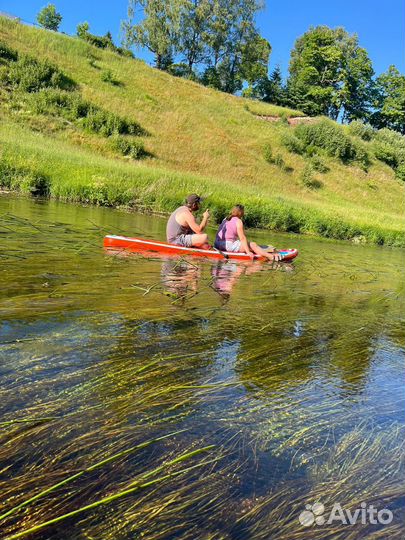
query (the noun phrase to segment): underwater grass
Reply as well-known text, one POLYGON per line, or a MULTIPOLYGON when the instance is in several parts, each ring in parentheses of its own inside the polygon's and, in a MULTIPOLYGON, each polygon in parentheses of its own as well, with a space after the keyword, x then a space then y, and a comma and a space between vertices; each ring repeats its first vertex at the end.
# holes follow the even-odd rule
MULTIPOLYGON (((107 457, 56 484, 48 485, 54 473, 41 463, 40 468, 30 474, 36 485, 42 479, 49 487, 29 500, 19 504, 13 511, 35 502, 34 511, 22 531, 15 532, 15 526, 9 528, 8 538, 19 538, 83 513, 111 503, 125 501, 129 495, 169 482, 171 490, 151 492, 151 498, 135 500, 134 512, 126 527, 121 523, 120 530, 142 531, 140 523, 149 524, 151 535, 166 521, 176 518, 179 527, 187 530, 196 504, 203 510, 212 514, 214 507, 220 513, 227 499, 238 524, 254 539, 266 538, 270 530, 274 532, 275 522, 281 538, 302 538, 302 529, 297 528, 297 507, 309 500, 332 501, 334 494, 347 504, 356 504, 355 493, 361 492, 363 498, 373 490, 387 504, 397 501, 401 491, 397 481, 403 459, 403 427, 393 425, 381 430, 372 429, 366 421, 356 425, 356 410, 349 416, 346 410, 336 411, 342 419, 335 418, 339 428, 333 433, 334 446, 328 445, 326 433, 330 428, 327 418, 334 413, 329 403, 313 403, 313 410, 306 405, 306 387, 299 387, 294 391, 296 403, 277 403, 272 407, 271 434, 267 431, 270 396, 257 389, 253 404, 247 393, 239 392, 232 398, 234 414, 227 418, 225 426, 230 422, 229 427, 222 432, 218 452, 213 445, 188 450, 163 458, 162 464, 139 472, 135 480, 124 480, 125 461, 133 449, 140 449, 164 439, 169 443, 176 438, 176 433, 188 439, 187 432, 175 432, 143 442, 107 457), (318 486, 316 492, 301 492, 295 481, 269 495, 253 499, 248 512, 233 502, 230 495, 223 497, 223 485, 217 480, 234 476, 238 468, 242 477, 255 467, 257 449, 263 444, 276 455, 291 455, 291 466, 296 468, 306 466, 313 485, 318 486), (62 491, 59 504, 47 500, 42 510, 38 507, 39 499, 92 470, 116 461, 121 465, 115 472, 117 491, 104 497, 96 497, 92 502, 66 512, 66 505, 84 495, 79 487, 76 493, 71 490, 67 502, 62 491), (203 453, 208 452, 208 460, 188 468, 161 473, 175 465, 203 453), (209 463, 217 464, 213 472, 202 477, 187 477, 189 473, 209 463), (311 449, 322 449, 322 453, 316 452, 316 461, 311 460, 306 464, 297 454, 299 450, 307 454, 311 449), (378 477, 378 481, 369 476, 359 484, 358 476, 373 465, 379 465, 371 469, 378 477), (147 517, 152 507, 159 518, 155 523, 147 517), (294 501, 292 509, 286 513, 286 500, 294 501), (386 461, 386 473, 382 477, 379 466, 386 461), (242 447, 247 458, 245 462, 239 458, 242 447), (177 477, 183 478, 179 485, 173 483, 177 477), (285 428, 292 432, 285 438, 285 428), (352 425, 351 429, 345 431, 345 425, 352 425)), ((127 365, 114 374, 115 381, 136 379, 137 389, 121 387, 115 396, 114 408, 116 412, 132 403, 139 413, 148 411, 146 424, 142 423, 143 429, 154 424, 153 417, 161 411, 166 418, 163 424, 184 422, 194 409, 219 401, 219 409, 210 412, 210 419, 223 417, 222 393, 238 386, 238 382, 229 380, 216 384, 179 384, 174 382, 183 373, 196 380, 188 355, 158 356, 141 367, 127 365), (186 416, 171 417, 171 408, 189 408, 186 416), (183 393, 193 391, 190 397, 183 393)), ((102 378, 76 389, 82 394, 106 383, 102 378)), ((93 445, 86 451, 86 437, 75 442, 87 456, 98 449, 93 445)), ((97 524, 92 534, 104 538, 107 522, 97 524)), ((65 464, 67 455, 65 449, 59 458, 65 464)), ((197 538, 191 526, 187 538, 197 538)), ((96 479, 90 475, 87 483, 90 487, 96 479)), ((3 444, 2 456, 10 451, 3 444)), ((60 420, 66 425, 68 417, 60 420)), ((107 422, 102 429, 110 429, 107 422)), ((78 410, 72 420, 81 414, 78 410)), ((269 380, 268 369, 264 377, 269 380)), ((103 407, 110 406, 108 399, 103 407)), ((25 482, 22 476, 17 482, 25 482)), ((25 436, 32 438, 32 432, 25 436)))
POLYGON ((148 480, 148 478, 175 464, 180 463, 200 454, 211 450, 215 447, 211 445, 185 453, 168 462, 164 465, 146 473, 139 479, 130 483, 126 489, 115 494, 105 497, 85 506, 42 523, 9 537, 10 539, 19 538, 35 532, 49 526, 60 522, 89 510, 114 501, 121 498, 134 493, 139 490, 144 489, 171 478, 179 475, 201 465, 201 464, 188 468, 172 472, 152 480, 148 480))
MULTIPOLYGON (((212 290, 212 263, 175 261, 169 268, 199 273, 198 295, 180 305, 163 296, 168 285, 161 261, 148 261, 136 256, 116 257, 101 254, 102 229, 118 212, 19 199, 31 209, 18 216, 19 201, 0 216, 3 250, 10 255, 24 247, 24 264, 10 256, 4 268, 2 315, 7 322, 1 329, 0 341, 3 423, 0 433, 1 489, 2 514, 21 506, 2 520, 3 537, 31 535, 49 540, 80 536, 110 540, 130 537, 240 540, 338 538, 400 538, 401 526, 397 521, 383 531, 301 528, 297 517, 306 504, 320 500, 328 505, 336 498, 349 507, 366 497, 397 511, 402 499, 404 436, 402 423, 403 400, 402 253, 391 250, 391 259, 382 266, 373 247, 358 247, 362 257, 353 261, 351 245, 335 244, 332 258, 328 243, 315 241, 304 262, 299 258, 293 272, 264 271, 241 277, 226 305, 212 290), (75 212, 85 218, 71 226, 62 221, 75 212), (177 458, 207 447, 208 451, 174 463, 177 458), (292 334, 296 322, 302 322, 297 335, 292 334), (161 285, 142 295, 161 279, 161 285), (321 252, 315 261, 310 255, 321 252)), ((118 215, 120 224, 137 229, 132 215, 118 215)))
MULTIPOLYGON (((75 474, 66 478, 60 482, 49 487, 45 490, 24 501, 15 507, 0 515, 0 520, 4 519, 22 508, 43 497, 55 490, 75 480, 81 476, 105 465, 128 454, 144 448, 154 443, 175 435, 183 431, 179 431, 158 437, 149 441, 145 441, 135 446, 108 457, 99 462, 98 462, 75 474)), ((34 421, 43 421, 43 419, 37 419, 34 421)), ((19 419, 14 422, 20 422, 23 421, 19 419)))
POLYGON ((371 524, 365 525, 358 522, 355 526, 348 527, 338 522, 310 528, 310 538, 316 540, 327 539, 390 538, 397 539, 402 538, 403 532, 401 502, 401 487, 396 480, 404 473, 404 459, 403 426, 393 423, 380 430, 367 423, 360 424, 348 432, 329 449, 324 460, 310 466, 308 473, 313 486, 309 491, 296 490, 294 500, 288 512, 285 511, 285 499, 290 497, 288 486, 265 497, 251 510, 239 518, 239 523, 246 526, 246 531, 253 538, 260 540, 267 539, 269 529, 281 540, 302 538, 303 530, 298 523, 298 516, 308 503, 322 502, 326 509, 326 517, 334 504, 339 504, 344 508, 353 511, 365 502, 378 508, 390 508, 394 515, 394 519, 392 523, 381 528, 371 524), (370 468, 371 463, 377 465, 370 468))

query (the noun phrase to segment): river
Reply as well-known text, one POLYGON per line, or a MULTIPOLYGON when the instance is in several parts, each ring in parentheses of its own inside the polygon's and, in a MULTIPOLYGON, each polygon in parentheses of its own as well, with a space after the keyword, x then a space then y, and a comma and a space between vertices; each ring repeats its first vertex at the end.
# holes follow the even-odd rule
POLYGON ((300 254, 293 264, 270 265, 153 258, 104 251, 101 240, 106 233, 164 238, 165 219, 109 209, 21 198, 4 194, 0 196, 0 258, 1 448, 1 517, 6 537, 61 540, 90 539, 285 540, 403 538, 405 531, 403 498, 405 413, 404 251, 251 230, 250 238, 282 247, 298 247, 300 254), (341 512, 364 510, 363 519, 344 526, 341 512), (383 512, 376 521, 365 514, 370 505, 383 512))

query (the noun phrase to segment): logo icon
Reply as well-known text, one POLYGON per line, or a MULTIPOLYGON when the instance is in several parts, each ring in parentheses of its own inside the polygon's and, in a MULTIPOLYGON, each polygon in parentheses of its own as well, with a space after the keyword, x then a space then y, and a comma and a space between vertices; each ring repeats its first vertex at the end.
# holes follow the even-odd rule
POLYGON ((322 526, 323 525, 329 525, 333 523, 339 522, 343 525, 353 525, 359 522, 364 525, 368 523, 373 525, 378 524, 386 525, 392 522, 394 518, 392 511, 386 508, 380 510, 372 504, 368 505, 366 502, 362 502, 359 508, 353 510, 342 507, 340 503, 335 503, 330 511, 325 516, 325 506, 318 501, 313 504, 305 504, 305 510, 300 513, 298 518, 301 525, 307 527, 314 525, 322 526))
POLYGON ((312 505, 309 504, 305 505, 306 510, 300 513, 299 518, 300 524, 306 527, 313 525, 314 523, 317 525, 322 525, 325 523, 325 519, 322 514, 325 512, 325 506, 321 503, 317 502, 312 505))

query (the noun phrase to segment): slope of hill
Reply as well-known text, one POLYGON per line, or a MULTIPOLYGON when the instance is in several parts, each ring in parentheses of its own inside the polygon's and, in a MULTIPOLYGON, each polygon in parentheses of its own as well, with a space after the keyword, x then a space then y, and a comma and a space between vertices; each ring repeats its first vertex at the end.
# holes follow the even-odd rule
MULTIPOLYGON (((0 95, 0 185, 7 188, 44 193, 67 200, 92 202, 97 204, 126 205, 157 211, 170 211, 191 189, 205 194, 216 218, 220 219, 229 206, 237 202, 246 203, 250 225, 395 245, 405 245, 405 227, 403 217, 404 183, 397 179, 388 166, 373 158, 367 173, 354 163, 346 165, 332 157, 323 157, 328 171, 316 174, 315 183, 305 182, 307 158, 288 151, 281 143, 284 134, 294 129, 282 120, 287 116, 300 116, 298 112, 225 94, 151 68, 141 61, 127 58, 106 50, 100 50, 77 38, 25 26, 0 17, 0 41, 21 55, 28 54, 41 61, 48 60, 66 74, 76 86, 75 94, 98 111, 108 111, 142 128, 127 135, 106 137, 87 124, 60 113, 58 107, 41 108, 31 94, 2 85, 0 95), (147 149, 142 160, 133 160, 127 143, 147 149), (267 122, 257 116, 280 116, 280 122, 267 122)), ((9 65, 3 60, 3 83, 9 65)))

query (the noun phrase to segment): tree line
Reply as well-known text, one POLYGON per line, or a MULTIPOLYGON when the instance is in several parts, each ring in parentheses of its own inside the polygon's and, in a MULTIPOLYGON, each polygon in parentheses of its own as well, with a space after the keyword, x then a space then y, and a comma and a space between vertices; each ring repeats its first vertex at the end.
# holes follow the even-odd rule
POLYGON ((123 23, 124 40, 128 47, 134 45, 145 48, 154 54, 156 67, 183 76, 199 81, 206 85, 231 93, 241 92, 245 84, 252 86, 258 78, 266 77, 271 46, 260 34, 255 24, 255 15, 262 6, 261 0, 129 0, 129 19, 123 23))
MULTIPOLYGON (((334 29, 324 26, 312 27, 297 39, 291 53, 288 76, 285 81, 278 66, 269 74, 268 70, 271 45, 260 33, 256 23, 256 15, 264 6, 263 0, 129 0, 127 20, 122 23, 124 49, 115 47, 109 32, 103 38, 89 34, 87 22, 78 26, 78 36, 100 46, 114 48, 122 53, 133 46, 144 48, 154 55, 155 66, 174 75, 188 78, 228 93, 241 93, 246 96, 278 105, 296 108, 311 116, 322 115, 349 123, 357 119, 378 129, 386 127, 405 134, 405 76, 392 64, 385 73, 376 76, 366 49, 360 46, 357 35, 349 34, 342 26, 334 29)), ((62 17, 51 3, 38 14, 38 21, 43 27, 58 30, 62 17)))

